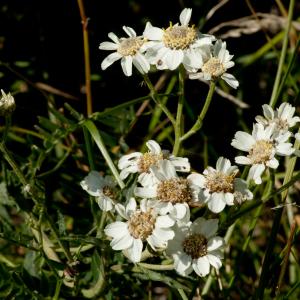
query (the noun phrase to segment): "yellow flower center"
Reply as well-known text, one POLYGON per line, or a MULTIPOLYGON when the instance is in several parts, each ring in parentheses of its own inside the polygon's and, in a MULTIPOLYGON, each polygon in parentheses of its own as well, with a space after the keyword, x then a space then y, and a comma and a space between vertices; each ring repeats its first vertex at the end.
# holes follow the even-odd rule
POLYGON ((181 49, 183 50, 187 48, 196 40, 197 36, 197 32, 194 26, 190 27, 184 25, 180 26, 172 26, 171 24, 171 26, 167 28, 164 32, 163 37, 163 41, 166 47, 173 49, 181 49))
POLYGON ((222 62, 218 58, 212 57, 202 66, 202 72, 210 74, 212 78, 216 78, 221 76, 226 70, 222 62))
POLYGON ((144 41, 142 37, 132 37, 128 38, 122 38, 118 48, 117 51, 117 52, 123 56, 133 56, 139 51, 141 47, 144 43, 144 41))
POLYGON ((153 154, 149 152, 148 152, 144 154, 143 155, 139 160, 138 163, 138 168, 141 173, 148 172, 151 166, 157 166, 158 162, 166 157, 161 153, 159 154, 153 154))
POLYGON ((192 257, 192 259, 196 259, 200 257, 205 256, 207 253, 207 240, 204 235, 198 234, 193 234, 189 236, 182 242, 182 245, 184 252, 188 255, 192 257))
POLYGON ((249 152, 248 158, 250 158, 253 163, 256 164, 264 163, 270 160, 271 156, 273 152, 273 148, 274 148, 273 144, 271 141, 263 140, 258 140, 249 152))
POLYGON ((163 181, 158 185, 157 190, 157 196, 160 201, 175 203, 181 203, 190 202, 192 199, 192 194, 187 179, 181 178, 173 178, 169 180, 163 181))
POLYGON ((221 172, 217 171, 213 171, 204 176, 206 177, 206 181, 205 185, 207 189, 209 189, 211 193, 216 192, 221 192, 228 193, 226 192, 232 193, 234 190, 234 180, 238 172, 239 171, 237 171, 230 175, 227 175, 221 172))
POLYGON ((151 209, 146 212, 138 211, 137 211, 131 216, 128 222, 128 229, 130 234, 136 239, 140 239, 144 241, 151 235, 154 229, 155 225, 156 218, 154 214, 152 209, 151 209))

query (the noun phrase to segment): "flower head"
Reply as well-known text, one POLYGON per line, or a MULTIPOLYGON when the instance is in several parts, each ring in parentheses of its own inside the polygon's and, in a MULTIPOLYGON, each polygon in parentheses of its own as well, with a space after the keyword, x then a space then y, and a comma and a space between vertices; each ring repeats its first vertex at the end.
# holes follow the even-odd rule
POLYGON ((210 272, 210 265, 219 270, 222 264, 221 260, 223 256, 221 249, 224 244, 224 239, 216 235, 218 227, 218 220, 216 219, 207 220, 203 218, 198 218, 193 223, 189 223, 181 226, 175 226, 175 236, 173 240, 169 241, 167 251, 168 254, 173 257, 175 270, 182 275, 189 275, 193 270, 201 277, 208 275, 210 272))
POLYGON ((1 88, 1 93, 2 95, 0 99, 0 116, 5 116, 9 115, 14 111, 16 106, 15 103, 14 98, 10 93, 6 94, 5 93, 1 88))
POLYGON ((217 40, 215 44, 213 45, 212 49, 206 48, 207 49, 206 53, 203 57, 203 63, 201 66, 201 72, 195 73, 191 73, 189 76, 190 79, 194 79, 215 80, 221 78, 227 82, 232 88, 237 88, 239 84, 234 76, 226 72, 226 70, 234 66, 234 61, 230 61, 234 56, 229 54, 228 50, 226 50, 226 42, 222 42, 221 40, 217 40))
POLYGON ((296 125, 296 123, 300 122, 300 118, 298 116, 294 116, 295 111, 295 107, 294 107, 288 103, 282 103, 276 111, 275 111, 270 105, 266 104, 262 105, 264 117, 262 116, 256 116, 256 121, 261 124, 265 126, 274 125, 274 132, 278 134, 282 134, 286 132, 291 128, 296 125))
POLYGON ((116 184, 110 176, 103 177, 99 173, 95 171, 91 171, 88 175, 84 180, 80 182, 81 186, 85 191, 92 196, 96 197, 96 200, 101 210, 106 211, 112 210, 116 197, 115 188, 116 184))
POLYGON ((246 165, 251 165, 249 172, 248 178, 253 179, 256 184, 260 184, 262 181, 261 176, 267 166, 274 169, 278 167, 279 163, 275 156, 276 155, 286 156, 291 155, 294 151, 291 143, 287 143, 287 141, 291 135, 289 131, 284 134, 274 136, 274 126, 267 126, 265 129, 262 124, 258 123, 253 126, 252 136, 245 132, 239 131, 236 133, 231 145, 239 150, 248 152, 248 156, 237 156, 235 159, 236 163, 246 165))
POLYGON ((155 177, 153 175, 150 171, 150 167, 158 165, 161 160, 166 159, 170 161, 177 171, 184 172, 190 172, 190 165, 187 158, 177 157, 171 154, 166 150, 162 150, 158 143, 153 140, 149 140, 146 144, 149 150, 147 153, 136 152, 123 156, 119 161, 118 166, 121 171, 120 175, 121 179, 125 179, 131 173, 139 173, 138 181, 144 186, 150 185, 154 184, 155 177))
POLYGON ((210 46, 212 42, 215 38, 210 35, 201 35, 194 26, 188 26, 191 18, 192 9, 186 8, 181 12, 179 19, 181 24, 170 25, 166 30, 156 27, 154 27, 148 22, 143 36, 154 43, 147 51, 146 56, 151 64, 155 64, 157 68, 161 70, 165 69, 174 70, 182 63, 184 65, 185 69, 191 72, 199 69, 202 64, 202 55, 203 49, 210 46))
POLYGON ((99 47, 99 49, 104 50, 116 50, 106 57, 102 62, 101 66, 102 70, 104 70, 117 60, 121 59, 121 64, 123 71, 126 76, 132 76, 132 64, 137 68, 139 72, 143 74, 147 73, 150 69, 149 63, 146 59, 143 54, 147 48, 150 44, 141 36, 137 36, 135 31, 131 28, 123 25, 123 29, 129 37, 125 37, 119 38, 112 32, 108 34, 109 38, 114 42, 102 42, 99 47))
POLYGON ((253 198, 252 193, 247 189, 247 185, 245 181, 241 179, 236 177, 238 173, 238 169, 237 166, 231 166, 230 160, 220 156, 216 164, 216 169, 209 167, 203 172, 203 175, 199 174, 199 186, 203 189, 200 192, 200 196, 201 200, 208 204, 208 207, 212 212, 217 213, 221 212, 225 207, 227 205, 231 206, 236 203, 240 203, 245 200, 249 200, 253 198))
POLYGON ((159 214, 159 211, 152 203, 145 199, 142 200, 138 209, 134 198, 130 198, 126 207, 120 204, 116 204, 116 209, 121 216, 128 221, 125 222, 117 221, 106 226, 104 230, 106 234, 113 238, 110 244, 113 250, 125 250, 129 258, 132 262, 140 262, 143 248, 143 242, 147 242, 155 251, 159 248, 165 248, 167 245, 167 241, 172 239, 174 236, 174 231, 170 228, 174 225, 174 221, 169 216, 165 215, 163 216, 159 214))
POLYGON ((152 166, 150 170, 155 179, 153 185, 150 185, 142 187, 137 187, 135 190, 135 195, 142 198, 148 198, 153 199, 158 202, 157 206, 159 206, 163 214, 169 213, 178 220, 189 217, 189 206, 199 202, 198 196, 200 187, 196 183, 197 174, 190 174, 187 178, 179 177, 176 172, 175 168, 169 160, 161 160, 157 166, 152 166))

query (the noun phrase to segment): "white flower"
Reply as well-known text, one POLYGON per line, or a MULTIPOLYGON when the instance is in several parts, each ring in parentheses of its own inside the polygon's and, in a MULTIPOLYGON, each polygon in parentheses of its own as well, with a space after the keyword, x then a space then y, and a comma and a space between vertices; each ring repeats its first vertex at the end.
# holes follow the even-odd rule
POLYGON ((181 12, 179 19, 180 19, 180 24, 171 25, 165 30, 157 27, 153 27, 150 23, 147 23, 144 33, 144 37, 156 43, 147 51, 146 56, 150 63, 156 65, 157 69, 163 70, 164 69, 175 70, 182 63, 187 71, 194 72, 200 68, 202 64, 202 54, 204 49, 211 46, 212 41, 216 38, 210 35, 202 35, 192 26, 188 26, 191 17, 192 9, 186 8, 181 12))
POLYGON ((227 84, 236 89, 239 85, 239 83, 234 76, 226 72, 226 70, 234 66, 234 61, 230 61, 234 56, 229 54, 228 50, 226 50, 226 42, 222 42, 221 40, 217 40, 212 49, 207 48, 206 54, 203 58, 203 63, 201 66, 201 72, 195 73, 191 73, 189 76, 190 79, 194 79, 215 80, 220 77, 227 82, 227 84))
POLYGON ((264 117, 262 116, 256 116, 256 118, 255 118, 257 122, 263 124, 264 126, 273 125, 275 126, 274 130, 275 132, 280 134, 284 133, 294 126, 296 125, 296 123, 300 122, 300 118, 297 116, 294 117, 295 109, 295 107, 294 107, 288 103, 282 103, 276 111, 274 111, 272 107, 270 105, 266 104, 262 105, 264 117))
POLYGON ((198 184, 199 179, 198 178, 199 174, 191 174, 186 178, 178 177, 174 167, 170 161, 166 160, 163 160, 158 163, 158 166, 152 166, 150 170, 156 179, 154 184, 152 186, 140 187, 135 187, 135 195, 139 197, 153 199, 160 202, 156 205, 159 206, 162 214, 170 213, 176 220, 186 219, 189 214, 189 205, 195 205, 199 204, 199 198, 198 198, 200 187, 198 184))
POLYGON ((104 70, 117 60, 121 59, 121 64, 123 71, 126 76, 132 76, 132 64, 136 67, 141 74, 147 73, 150 69, 149 63, 143 54, 151 43, 147 43, 142 36, 137 36, 135 31, 129 27, 123 26, 123 30, 126 32, 129 37, 127 38, 123 37, 119 39, 114 33, 110 32, 107 36, 114 42, 102 42, 99 47, 99 49, 104 50, 114 50, 116 51, 109 55, 102 61, 101 67, 103 71, 104 70))
POLYGON ((286 156, 291 155, 294 151, 292 144, 286 142, 292 134, 290 132, 274 137, 273 134, 274 130, 274 126, 267 126, 265 129, 262 124, 258 123, 253 126, 252 136, 245 132, 239 131, 236 133, 231 145, 239 150, 249 152, 248 156, 237 156, 235 159, 236 163, 246 165, 251 165, 248 176, 248 179, 253 179, 256 184, 261 184, 262 181, 261 176, 267 166, 274 169, 278 167, 279 163, 275 156, 275 155, 286 156))
POLYGON ((135 199, 131 198, 126 206, 119 204, 116 205, 116 209, 123 218, 127 220, 126 222, 117 221, 106 226, 104 230, 105 234, 112 237, 111 246, 113 250, 125 250, 129 258, 132 262, 139 262, 141 259, 141 255, 143 248, 143 242, 147 241, 150 246, 155 250, 159 248, 165 248, 167 245, 167 241, 172 239, 174 236, 174 231, 170 228, 174 225, 174 221, 167 215, 161 216, 156 208, 151 205, 149 201, 143 199, 140 204, 140 208, 138 209, 135 199))
POLYGON ((162 150, 158 143, 153 140, 149 140, 146 144, 149 150, 149 151, 145 153, 137 152, 131 153, 122 157, 119 161, 118 166, 121 171, 120 175, 121 179, 125 179, 131 173, 140 173, 138 178, 138 182, 145 186, 154 184, 155 178, 150 171, 150 167, 157 165, 160 160, 166 159, 170 161, 177 171, 184 172, 190 172, 190 165, 187 158, 177 157, 171 154, 166 150, 162 150))
POLYGON ((1 93, 2 95, 0 99, 0 116, 5 116, 9 115, 14 111, 16 106, 15 103, 14 98, 10 93, 6 94, 5 93, 1 88, 1 93))
POLYGON ((81 186, 85 191, 92 196, 96 197, 96 200, 101 210, 106 211, 112 210, 114 205, 115 197, 115 192, 114 187, 115 189, 116 184, 110 176, 103 177, 99 173, 95 171, 91 171, 88 175, 84 180, 80 182, 81 186))
POLYGON ((295 139, 300 142, 300 133, 296 133, 295 135, 295 139))
POLYGON ((222 265, 221 259, 223 258, 223 253, 220 251, 224 244, 224 239, 216 235, 218 227, 218 220, 216 219, 207 220, 203 218, 198 218, 192 223, 181 226, 175 226, 175 236, 173 240, 169 241, 167 251, 167 253, 173 257, 175 270, 180 274, 185 276, 190 274, 193 270, 201 277, 208 275, 210 272, 210 265, 217 269, 219 269, 222 265))
POLYGON ((231 206, 236 203, 240 203, 245 200, 249 200, 253 198, 253 194, 247 188, 247 183, 243 180, 236 177, 239 171, 237 166, 231 166, 230 160, 223 157, 220 157, 217 161, 216 165, 216 169, 209 167, 203 172, 204 175, 198 175, 199 180, 198 185, 203 189, 200 193, 199 197, 206 203, 208 204, 208 207, 212 212, 217 213, 221 212, 225 207, 227 205, 231 206))

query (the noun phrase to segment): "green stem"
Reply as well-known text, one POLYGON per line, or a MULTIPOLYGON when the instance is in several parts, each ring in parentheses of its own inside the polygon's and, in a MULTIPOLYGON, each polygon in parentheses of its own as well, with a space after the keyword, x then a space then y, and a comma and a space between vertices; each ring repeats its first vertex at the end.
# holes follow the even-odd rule
POLYGON ((179 288, 178 287, 178 291, 180 295, 183 300, 188 300, 188 298, 185 293, 183 289, 179 288))
POLYGON ((290 0, 289 10, 288 15, 288 20, 284 37, 282 49, 278 67, 274 84, 271 97, 269 104, 270 106, 274 107, 277 101, 278 97, 279 86, 282 72, 285 58, 286 56, 287 49, 289 37, 289 32, 291 27, 293 12, 294 8, 295 0, 290 0))
POLYGON ((181 141, 182 127, 182 122, 181 124, 182 119, 182 115, 184 103, 184 85, 185 75, 185 71, 183 66, 180 66, 179 73, 179 96, 177 110, 175 125, 175 141, 173 151, 173 155, 177 156, 179 151, 181 141))
POLYGON ((152 270, 164 271, 167 270, 174 270, 174 266, 173 264, 167 265, 159 265, 144 263, 138 263, 138 265, 144 268, 152 270))
POLYGON ((54 300, 58 300, 59 298, 59 296, 62 284, 63 281, 60 279, 58 279, 56 283, 55 292, 55 293, 52 299, 54 300))
POLYGON ((211 81, 209 91, 206 98, 205 103, 200 114, 199 115, 197 120, 190 130, 181 137, 181 142, 187 139, 194 134, 199 130, 200 130, 203 124, 203 121, 205 117, 211 102, 213 94, 215 89, 216 83, 213 81, 211 81))
POLYGON ((86 91, 87 109, 87 114, 88 116, 92 114, 92 104, 91 83, 91 70, 90 65, 89 44, 89 40, 87 27, 88 23, 88 18, 86 17, 83 2, 82 0, 78 0, 78 5, 80 13, 82 26, 83 34, 84 53, 85 73, 85 87, 86 91))
POLYGON ((103 156, 110 169, 121 189, 122 189, 126 186, 120 177, 120 176, 104 144, 101 136, 94 123, 90 120, 85 120, 84 125, 89 131, 94 140, 103 156))
POLYGON ((87 130, 86 127, 83 127, 83 131, 85 144, 87 153, 88 160, 90 167, 91 170, 95 170, 94 155, 94 151, 92 150, 92 146, 91 139, 87 130))
POLYGON ((2 139, 2 143, 5 143, 8 135, 8 132, 11 126, 11 115, 7 115, 9 116, 5 116, 5 126, 2 139))
POLYGON ((144 80, 146 83, 150 91, 150 96, 155 103, 159 106, 169 119, 173 125, 174 127, 175 125, 175 120, 173 116, 166 106, 163 104, 157 95, 157 93, 151 81, 150 80, 149 76, 146 74, 143 75, 144 80))

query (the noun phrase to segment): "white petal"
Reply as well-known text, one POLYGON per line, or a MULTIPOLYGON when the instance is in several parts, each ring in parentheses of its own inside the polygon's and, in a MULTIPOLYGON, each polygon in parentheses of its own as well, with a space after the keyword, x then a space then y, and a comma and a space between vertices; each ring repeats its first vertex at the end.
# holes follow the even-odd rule
POLYGON ((122 156, 118 163, 118 167, 119 169, 123 169, 133 164, 138 162, 139 158, 143 156, 143 154, 139 152, 134 152, 127 155, 122 156))
POLYGON ((235 136, 231 143, 232 146, 240 150, 245 151, 249 151, 255 143, 255 139, 249 134, 245 132, 241 131, 237 131, 239 132, 236 132, 235 136))
POLYGON ((252 160, 249 158, 245 156, 237 156, 236 158, 235 156, 235 161, 237 164, 248 165, 252 164, 252 160))
POLYGON ((191 18, 192 11, 193 10, 189 8, 185 8, 181 13, 179 18, 180 20, 181 25, 188 25, 191 18))
POLYGON ((226 204, 223 193, 213 193, 211 196, 210 200, 208 202, 208 207, 211 211, 215 213, 219 213, 225 208, 226 204))
POLYGON ((114 238, 111 242, 110 244, 113 250, 121 250, 125 249, 130 248, 133 242, 133 238, 128 232, 127 234, 119 238, 114 238))
POLYGON ((142 248, 143 250, 143 244, 141 240, 139 239, 133 239, 133 243, 131 247, 127 250, 128 256, 131 261, 135 263, 138 262, 140 262, 141 258, 142 248))
POLYGON ((270 105, 266 104, 265 103, 262 107, 264 116, 268 119, 271 120, 274 118, 274 111, 270 105))
POLYGON ((182 63, 184 55, 182 50, 173 50, 169 49, 169 50, 166 54, 165 58, 165 62, 169 70, 174 70, 182 63))
POLYGON ((139 170, 137 165, 132 165, 128 167, 123 169, 120 173, 120 177, 122 180, 127 178, 129 174, 133 173, 137 173, 139 170))
POLYGON ((271 168, 276 169, 279 165, 279 163, 277 159, 275 158, 273 158, 267 162, 266 165, 271 168))
POLYGON ((226 204, 231 206, 232 205, 234 204, 234 195, 231 193, 225 193, 225 200, 226 204))
POLYGON ((134 66, 138 69, 138 71, 142 74, 148 73, 150 69, 150 65, 148 61, 146 59, 142 54, 138 52, 133 58, 133 62, 134 66))
POLYGON ((128 202, 125 209, 127 217, 128 216, 129 216, 136 211, 136 206, 137 206, 135 198, 131 197, 128 201, 128 202))
POLYGON ((190 172, 190 164, 188 160, 188 158, 178 157, 173 157, 172 154, 169 158, 169 159, 174 167, 175 167, 176 171, 181 172, 190 172))
POLYGON ((149 149, 151 154, 157 154, 157 155, 161 154, 161 148, 159 144, 155 141, 154 140, 150 140, 146 142, 146 145, 148 149, 149 149))
POLYGON ((265 166, 262 164, 256 164, 252 166, 251 167, 249 171, 248 177, 249 179, 253 179, 256 184, 261 184, 262 182, 261 176, 265 169, 265 166))
POLYGON ((113 223, 112 223, 106 226, 104 230, 105 234, 110 237, 116 238, 120 238, 128 233, 127 224, 128 223, 118 221, 113 223))
POLYGON ((177 272, 182 275, 188 275, 186 272, 189 268, 191 265, 192 261, 191 257, 184 253, 178 256, 174 259, 174 267, 177 272))
POLYGON ((132 28, 127 26, 123 26, 123 30, 128 34, 128 36, 132 37, 136 37, 136 32, 132 28))
POLYGON ((228 85, 235 89, 239 86, 239 82, 237 80, 233 75, 228 73, 224 73, 221 77, 228 85))
POLYGON ((119 203, 115 205, 115 208, 117 212, 118 212, 121 217, 127 220, 129 217, 126 213, 125 207, 121 204, 119 203))
POLYGON ((110 42, 102 42, 99 47, 99 49, 104 50, 117 50, 118 46, 117 44, 110 42))
POLYGON ((109 211, 113 209, 113 203, 111 199, 110 198, 106 196, 101 196, 103 197, 97 197, 96 200, 101 210, 105 211, 109 211))
POLYGON ((193 268, 197 274, 198 275, 201 277, 203 277, 209 274, 210 270, 210 264, 207 257, 205 256, 199 258, 198 259, 193 261, 193 268))
POLYGON ((139 197, 144 198, 155 198, 157 195, 157 188, 155 187, 146 187, 140 188, 142 187, 136 187, 134 190, 134 194, 139 197))
POLYGON ((173 226, 175 222, 169 215, 164 215, 166 216, 158 216, 156 219, 156 221, 155 226, 161 228, 167 228, 173 226))
POLYGON ((188 71, 193 69, 196 71, 202 67, 203 65, 203 60, 201 55, 199 55, 199 53, 193 49, 187 49, 184 54, 184 57, 182 62, 185 67, 188 71))
POLYGON ((104 186, 103 184, 104 180, 104 178, 96 171, 91 171, 84 179, 84 180, 80 182, 81 187, 89 194, 93 196, 98 196, 102 195, 102 190, 104 186))
POLYGON ((218 228, 218 224, 219 220, 217 219, 212 219, 206 220, 205 218, 199 217, 201 218, 198 218, 193 222, 191 226, 191 230, 195 233, 203 234, 206 238, 210 238, 212 236, 217 232, 218 228))
POLYGON ((295 139, 298 141, 300 141, 300 133, 296 133, 295 135, 295 139))
POLYGON ((176 203, 173 207, 172 211, 170 213, 172 217, 173 217, 177 220, 181 220, 188 218, 189 220, 189 206, 185 203, 176 203))
POLYGON ((225 243, 224 239, 218 236, 214 237, 213 237, 209 239, 207 246, 207 251, 213 251, 223 246, 225 243))
POLYGON ((117 44, 119 44, 119 39, 113 32, 109 32, 111 33, 108 33, 108 37, 112 40, 117 44))
POLYGON ((226 173, 229 168, 231 167, 231 163, 230 160, 223 157, 219 157, 216 164, 216 170, 222 172, 222 173, 226 173))
POLYGON ((162 39, 164 32, 163 30, 157 27, 153 27, 150 22, 147 22, 145 30, 143 34, 145 38, 147 38, 149 40, 162 40, 162 39))
POLYGON ((221 261, 219 257, 218 259, 218 257, 211 254, 207 254, 207 256, 206 256, 209 262, 214 268, 218 269, 222 266, 222 262, 221 261))
POLYGON ((290 143, 282 143, 276 146, 276 154, 283 156, 287 156, 291 155, 294 151, 293 145, 290 143))
POLYGON ((107 68, 116 61, 120 59, 122 57, 119 53, 115 52, 109 55, 102 61, 101 66, 102 70, 105 70, 107 68))
POLYGON ((132 56, 126 56, 121 59, 121 64, 123 71, 126 76, 131 76, 132 74, 132 56))
POLYGON ((195 185, 200 187, 203 188, 205 187, 205 184, 206 180, 204 176, 201 174, 194 173, 190 174, 187 178, 188 182, 195 185))
POLYGON ((175 234, 174 235, 174 231, 170 229, 160 228, 155 228, 152 234, 154 236, 163 242, 166 241, 173 239, 175 234))

